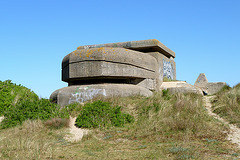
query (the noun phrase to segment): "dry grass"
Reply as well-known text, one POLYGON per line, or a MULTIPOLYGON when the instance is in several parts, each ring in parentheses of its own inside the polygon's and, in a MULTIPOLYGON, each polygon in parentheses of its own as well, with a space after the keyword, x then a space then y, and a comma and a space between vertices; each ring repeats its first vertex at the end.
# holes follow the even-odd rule
POLYGON ((21 126, 9 129, 1 130, 0 134, 1 139, 0 144, 0 159, 36 159, 53 158, 56 148, 54 145, 54 141, 56 141, 56 137, 50 134, 50 131, 44 127, 41 121, 27 121, 21 126))
POLYGON ((59 129, 65 127, 69 127, 69 123, 70 123, 69 119, 61 118, 53 118, 51 119, 46 121, 44 124, 46 126, 53 129, 59 129))
POLYGON ((228 120, 230 123, 235 124, 239 127, 240 127, 240 84, 238 84, 232 88, 229 88, 220 92, 216 94, 216 97, 212 100, 214 112, 218 114, 222 117, 228 120))
MULTIPOLYGON (((66 142, 63 138, 66 133, 66 128, 58 129, 58 130, 47 127, 40 121, 27 121, 21 126, 8 129, 0 130, 0 159, 232 159, 236 158, 240 152, 236 147, 225 140, 226 135, 223 131, 227 132, 228 128, 214 119, 208 116, 206 111, 202 103, 201 96, 193 95, 190 94, 186 95, 179 94, 170 96, 169 101, 160 94, 154 94, 154 96, 147 98, 138 97, 118 98, 113 98, 105 100, 114 104, 123 106, 123 111, 130 113, 135 116, 135 123, 127 125, 122 128, 113 127, 106 129, 93 129, 89 135, 85 136, 81 142, 73 143, 66 142)), ((51 121, 50 126, 56 122, 51 121)))

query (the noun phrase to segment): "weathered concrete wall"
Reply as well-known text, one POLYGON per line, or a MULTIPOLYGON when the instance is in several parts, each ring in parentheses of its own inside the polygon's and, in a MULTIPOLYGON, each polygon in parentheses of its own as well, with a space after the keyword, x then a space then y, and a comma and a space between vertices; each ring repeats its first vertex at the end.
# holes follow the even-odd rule
POLYGON ((116 97, 120 96, 121 97, 132 96, 136 95, 147 96, 147 97, 152 95, 152 92, 147 89, 146 88, 130 84, 95 84, 91 85, 76 85, 67 87, 54 91, 50 97, 50 99, 51 99, 60 105, 63 106, 73 103, 78 102, 80 103, 83 102, 90 100, 99 96, 103 96, 108 98, 112 97, 116 97))
MULTIPOLYGON (((155 71, 156 60, 152 57, 141 52, 126 49, 120 48, 110 48, 102 47, 104 48, 91 49, 87 49, 77 50, 71 53, 64 57, 62 64, 62 68, 64 71, 66 67, 70 64, 74 64, 84 62, 91 62, 96 63, 96 61, 102 62, 102 61, 110 63, 114 63, 128 65, 133 66, 147 70, 152 72, 156 72, 155 71)), ((109 69, 107 68, 102 68, 102 71, 109 69)), ((92 68, 86 68, 87 71, 92 68)), ((87 75, 82 75, 85 76, 89 76, 87 75)))
POLYGON ((226 84, 225 82, 211 82, 213 83, 208 83, 207 86, 208 90, 207 88, 207 93, 210 95, 214 94, 220 91, 226 84))
POLYGON ((151 52, 147 53, 149 54, 156 58, 157 62, 157 71, 158 77, 160 81, 163 81, 163 77, 167 77, 167 78, 172 80, 176 80, 176 64, 173 58, 174 57, 168 57, 163 54, 162 54, 158 52, 151 52))
POLYGON ((194 85, 195 86, 199 87, 203 92, 205 94, 211 95, 216 93, 220 91, 226 84, 225 82, 213 82, 209 83, 207 79, 205 74, 204 73, 200 73, 200 74, 197 79, 194 85))
POLYGON ((98 44, 92 45, 80 46, 76 49, 82 49, 99 48, 104 47, 121 48, 125 48, 134 50, 144 52, 154 52, 156 51, 165 55, 168 57, 172 57, 175 58, 175 52, 174 52, 170 49, 157 40, 155 39, 151 39, 149 40, 132 41, 126 42, 111 43, 105 44, 98 44))

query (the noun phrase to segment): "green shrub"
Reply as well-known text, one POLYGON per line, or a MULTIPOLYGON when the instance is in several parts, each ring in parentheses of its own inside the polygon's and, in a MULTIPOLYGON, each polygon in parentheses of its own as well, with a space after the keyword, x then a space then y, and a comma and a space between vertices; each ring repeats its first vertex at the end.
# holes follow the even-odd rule
POLYGON ((162 98, 163 96, 165 100, 170 100, 171 96, 169 94, 169 90, 167 89, 168 90, 163 89, 162 92, 162 98))
POLYGON ((23 100, 16 104, 16 106, 12 107, 11 107, 6 111, 5 112, 5 117, 2 123, 1 124, 1 128, 7 128, 12 127, 17 125, 21 125, 22 123, 23 122, 28 119, 35 120, 35 119, 46 120, 51 118, 58 117, 64 118, 68 117, 68 113, 64 112, 62 112, 59 106, 50 102, 48 99, 38 99, 38 97, 33 98, 33 97, 29 98, 25 99, 27 100, 23 100))
POLYGON ((1 80, 0 83, 0 116, 3 115, 5 115, 5 112, 10 109, 10 108, 14 106, 19 102, 25 99, 30 97, 37 98, 38 96, 33 92, 29 89, 23 86, 19 85, 17 85, 13 83, 9 80, 2 82, 1 80))
POLYGON ((118 127, 122 127, 124 124, 133 122, 134 120, 132 116, 128 114, 122 113, 121 112, 121 107, 119 106, 114 107, 110 105, 110 103, 99 101, 98 101, 91 103, 87 103, 83 108, 78 116, 76 120, 76 124, 78 127, 87 128, 107 127, 114 126, 118 127))
POLYGON ((29 119, 33 120, 36 119, 45 120, 56 117, 60 117, 64 118, 69 116, 68 112, 65 111, 67 110, 61 110, 59 106, 50 102, 48 99, 39 99, 39 98, 34 92, 27 88, 20 85, 16 85, 9 80, 7 81, 3 81, 5 82, 0 81, 0 115, 4 115, 4 119, 1 124, 0 128, 6 128, 13 127, 17 125, 21 125, 25 120, 29 119))
POLYGON ((63 107, 62 110, 62 112, 66 113, 72 116, 73 117, 79 116, 78 115, 82 109, 83 107, 83 105, 79 103, 75 102, 77 103, 73 103, 63 107))

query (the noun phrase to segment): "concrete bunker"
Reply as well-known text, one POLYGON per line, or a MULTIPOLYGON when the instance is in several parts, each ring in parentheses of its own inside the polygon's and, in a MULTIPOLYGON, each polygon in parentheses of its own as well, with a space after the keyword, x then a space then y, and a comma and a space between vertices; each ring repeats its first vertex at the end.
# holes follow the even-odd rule
POLYGON ((107 97, 116 96, 127 96, 136 95, 151 96, 153 91, 159 91, 164 77, 174 80, 176 79, 176 65, 174 61, 175 53, 157 40, 153 39, 151 40, 134 41, 115 43, 80 46, 74 51, 64 57, 62 63, 62 80, 68 83, 68 87, 67 87, 54 91, 50 97, 52 99, 57 103, 63 106, 76 102, 83 102, 91 99, 97 96, 103 96, 107 97))

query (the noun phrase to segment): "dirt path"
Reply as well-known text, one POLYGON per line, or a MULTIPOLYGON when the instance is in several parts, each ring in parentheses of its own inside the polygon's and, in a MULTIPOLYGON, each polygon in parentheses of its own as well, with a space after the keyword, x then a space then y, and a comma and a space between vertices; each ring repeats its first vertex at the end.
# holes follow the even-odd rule
POLYGON ((78 128, 75 126, 76 117, 74 118, 70 117, 69 128, 69 134, 65 136, 65 139, 71 142, 76 142, 81 140, 83 136, 87 134, 88 132, 88 131, 84 129, 78 128))
POLYGON ((227 140, 229 140, 233 143, 237 144, 240 149, 240 129, 236 126, 232 124, 229 123, 229 122, 222 118, 218 115, 217 114, 212 112, 212 108, 211 99, 215 97, 213 96, 204 96, 203 99, 204 103, 205 101, 205 106, 209 114, 210 115, 219 120, 225 124, 229 125, 230 129, 230 133, 228 135, 227 140))

